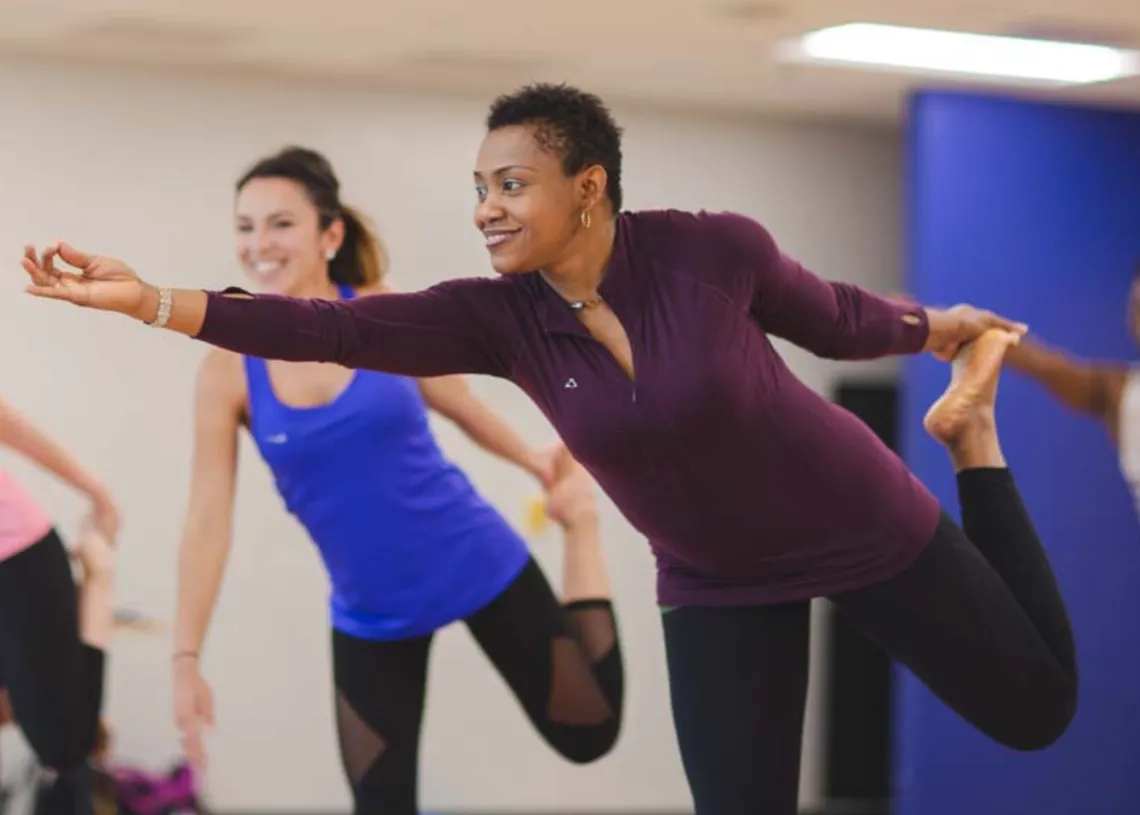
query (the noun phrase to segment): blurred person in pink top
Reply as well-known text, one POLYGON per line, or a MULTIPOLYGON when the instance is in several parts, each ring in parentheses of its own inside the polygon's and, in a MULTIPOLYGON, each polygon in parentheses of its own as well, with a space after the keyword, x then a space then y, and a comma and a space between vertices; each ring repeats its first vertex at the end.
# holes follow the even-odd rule
POLYGON ((92 772, 87 760, 95 744, 102 701, 105 653, 113 624, 114 541, 119 527, 119 512, 106 486, 29 420, 0 399, 0 446, 21 455, 76 489, 90 501, 90 510, 77 539, 76 555, 84 573, 77 592, 68 552, 48 513, 11 475, 0 469, 0 688, 6 690, 8 715, 16 721, 46 774, 46 788, 40 792, 37 808, 43 813, 92 813, 92 772))
POLYGON ((47 513, 25 489, 6 470, 0 469, 0 562, 22 551, 40 540, 49 532, 53 525, 47 513))

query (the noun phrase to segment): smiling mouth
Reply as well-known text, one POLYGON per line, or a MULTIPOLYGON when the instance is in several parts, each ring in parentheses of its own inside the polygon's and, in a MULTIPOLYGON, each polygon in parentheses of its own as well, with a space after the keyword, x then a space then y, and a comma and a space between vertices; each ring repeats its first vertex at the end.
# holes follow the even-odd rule
POLYGON ((251 264, 250 268, 257 277, 264 278, 271 277, 282 270, 286 264, 282 261, 261 261, 251 264))
POLYGON ((518 234, 518 230, 503 232, 485 233, 485 246, 490 249, 498 247, 504 244, 518 234))

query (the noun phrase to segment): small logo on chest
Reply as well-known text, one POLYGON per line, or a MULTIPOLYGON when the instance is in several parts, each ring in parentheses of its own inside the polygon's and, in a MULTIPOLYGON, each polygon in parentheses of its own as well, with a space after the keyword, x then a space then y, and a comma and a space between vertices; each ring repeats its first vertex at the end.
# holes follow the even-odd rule
POLYGON ((285 444, 288 440, 288 436, 284 433, 278 433, 266 437, 265 441, 270 444, 285 444))
POLYGON ((574 389, 578 388, 578 384, 576 380, 572 377, 565 382, 564 389, 574 389))

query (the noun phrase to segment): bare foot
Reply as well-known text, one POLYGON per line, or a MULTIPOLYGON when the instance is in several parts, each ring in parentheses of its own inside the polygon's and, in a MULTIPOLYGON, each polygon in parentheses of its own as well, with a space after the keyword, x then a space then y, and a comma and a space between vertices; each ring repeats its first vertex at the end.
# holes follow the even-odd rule
POLYGON ((929 409, 924 419, 924 427, 935 439, 948 446, 954 445, 968 426, 980 420, 992 424, 998 383, 1003 359, 1007 349, 1019 343, 1020 337, 1017 333, 992 328, 976 340, 962 347, 952 363, 951 381, 945 392, 929 409))

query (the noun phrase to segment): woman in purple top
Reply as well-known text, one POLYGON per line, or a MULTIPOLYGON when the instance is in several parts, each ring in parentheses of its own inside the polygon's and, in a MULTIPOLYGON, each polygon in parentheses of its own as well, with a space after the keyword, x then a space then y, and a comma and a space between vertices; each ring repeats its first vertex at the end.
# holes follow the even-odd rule
POLYGON ((816 276, 782 253, 764 227, 742 215, 659 211, 622 212, 620 131, 599 99, 566 86, 537 85, 494 101, 475 169, 476 217, 498 276, 450 280, 422 291, 331 301, 154 287, 144 282, 122 261, 57 245, 23 258, 35 295, 125 314, 243 354, 290 360, 324 361, 412 376, 482 374, 511 379, 531 397, 634 527, 646 535, 656 556, 674 716, 685 769, 700 815, 790 815, 795 812, 808 659, 809 599, 831 597, 868 636, 922 679, 961 716, 1001 743, 1022 750, 1043 749, 1063 734, 1076 710, 1077 680, 1072 632, 1051 569, 1002 455, 993 421, 996 384, 1003 354, 1026 328, 967 305, 941 311, 889 300, 816 276), (964 532, 902 463, 860 420, 799 382, 772 346, 778 336, 827 358, 858 359, 931 351, 956 365, 950 387, 926 418, 929 431, 946 446, 958 476, 964 532), (79 272, 56 269, 57 256, 79 272))

